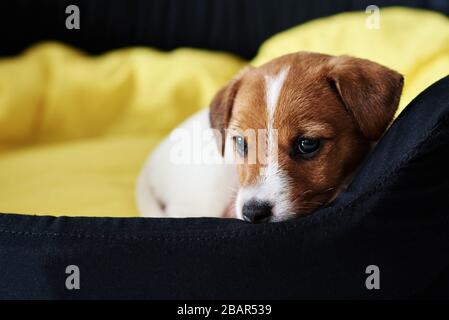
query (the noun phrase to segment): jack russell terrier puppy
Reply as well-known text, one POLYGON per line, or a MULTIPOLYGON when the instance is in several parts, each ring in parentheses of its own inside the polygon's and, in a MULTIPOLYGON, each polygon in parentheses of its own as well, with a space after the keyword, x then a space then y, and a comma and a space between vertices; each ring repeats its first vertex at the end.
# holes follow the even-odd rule
POLYGON ((398 73, 374 62, 347 56, 335 56, 306 52, 299 52, 277 58, 257 68, 247 67, 216 94, 209 108, 194 115, 173 131, 169 138, 162 142, 149 158, 138 178, 136 193, 138 208, 142 216, 155 217, 197 217, 201 216, 234 217, 253 222, 272 222, 309 214, 333 201, 345 188, 373 145, 383 134, 392 120, 399 102, 403 85, 403 77, 398 73))

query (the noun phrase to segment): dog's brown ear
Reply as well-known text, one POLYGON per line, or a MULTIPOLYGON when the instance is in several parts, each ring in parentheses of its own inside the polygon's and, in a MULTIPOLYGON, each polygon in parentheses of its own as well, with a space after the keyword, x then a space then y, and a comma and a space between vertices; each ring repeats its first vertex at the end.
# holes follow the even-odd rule
POLYGON ((368 60, 355 58, 347 56, 338 56, 331 59, 331 68, 328 75, 328 80, 338 93, 348 112, 351 114, 363 135, 368 139, 374 141, 378 140, 391 122, 398 106, 403 86, 403 76, 395 71, 381 65, 368 60))
POLYGON ((237 74, 226 86, 219 90, 212 100, 210 107, 209 115, 211 127, 219 131, 220 135, 217 140, 220 151, 224 156, 225 142, 226 138, 225 134, 225 130, 228 126, 231 116, 235 98, 242 78, 244 73, 246 73, 252 67, 246 67, 237 74))

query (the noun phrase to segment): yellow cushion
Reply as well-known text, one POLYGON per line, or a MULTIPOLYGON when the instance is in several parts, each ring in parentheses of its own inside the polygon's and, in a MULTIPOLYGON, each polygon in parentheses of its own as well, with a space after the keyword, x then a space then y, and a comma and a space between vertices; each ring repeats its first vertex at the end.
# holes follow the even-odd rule
MULTIPOLYGON (((20 56, 0 60, 0 212, 63 215, 106 216, 137 216, 134 201, 134 186, 136 177, 148 153, 173 127, 190 114, 207 105, 215 92, 248 62, 231 55, 192 49, 181 49, 166 53, 144 48, 135 48, 118 50, 96 57, 88 56, 77 50, 55 43, 47 43, 32 47, 20 56)), ((264 43, 252 64, 258 65, 284 53, 305 50, 336 54, 348 54, 373 60, 400 71, 406 76, 402 107, 426 87, 449 73, 449 18, 427 11, 398 8, 381 9, 380 18, 380 29, 366 29, 365 24, 368 15, 363 12, 342 14, 313 21, 278 34, 264 43)))
POLYGON ((0 60, 0 212, 37 214, 103 216, 136 216, 137 212, 134 204, 134 185, 137 174, 144 160, 156 143, 166 135, 172 127, 200 108, 207 106, 214 93, 246 63, 233 55, 188 49, 181 49, 168 53, 141 48, 119 50, 96 57, 87 56, 76 50, 54 43, 48 43, 33 47, 17 58, 0 60))

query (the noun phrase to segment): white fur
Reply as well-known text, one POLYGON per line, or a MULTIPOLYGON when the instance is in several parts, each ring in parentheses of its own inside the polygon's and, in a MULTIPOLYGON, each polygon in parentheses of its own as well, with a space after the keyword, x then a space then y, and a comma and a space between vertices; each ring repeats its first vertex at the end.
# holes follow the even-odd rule
POLYGON ((288 73, 289 68, 283 68, 279 73, 274 76, 268 75, 265 76, 266 92, 266 97, 267 111, 269 124, 272 128, 273 121, 279 98, 280 93, 288 73))
POLYGON ((279 219, 292 212, 291 204, 285 192, 289 186, 289 181, 288 177, 278 166, 277 130, 273 126, 274 118, 278 103, 280 93, 286 78, 288 74, 289 68, 284 68, 279 73, 274 76, 268 75, 265 76, 266 103, 267 121, 267 144, 268 162, 267 167, 261 167, 258 180, 255 185, 243 188, 239 190, 236 200, 236 210, 238 218, 242 218, 242 209, 245 202, 252 200, 269 201, 273 206, 273 216, 275 220, 279 219))
POLYGON ((217 149, 215 138, 211 136, 206 140, 200 135, 194 133, 198 128, 206 130, 210 129, 208 108, 195 114, 179 126, 177 130, 181 129, 191 133, 192 145, 202 145, 202 148, 192 148, 194 163, 187 163, 177 164, 171 161, 171 154, 177 143, 169 138, 163 141, 150 156, 141 172, 137 182, 136 197, 139 212, 142 216, 151 217, 196 217, 209 216, 221 217, 226 207, 230 202, 234 191, 237 187, 237 176, 235 166, 228 164, 207 164, 197 160, 203 157, 197 153, 206 149, 217 154, 218 158, 222 158, 217 149), (161 210, 158 200, 166 205, 165 210, 161 210))

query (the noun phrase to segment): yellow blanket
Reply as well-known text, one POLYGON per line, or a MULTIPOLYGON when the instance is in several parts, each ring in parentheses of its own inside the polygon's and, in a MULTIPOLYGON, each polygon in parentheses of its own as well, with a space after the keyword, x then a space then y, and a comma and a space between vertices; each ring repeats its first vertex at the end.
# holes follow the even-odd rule
MULTIPOLYGON (((33 47, 17 57, 0 60, 0 212, 36 214, 100 216, 137 216, 134 200, 134 186, 136 177, 146 157, 157 142, 182 120, 200 108, 207 106, 213 94, 247 62, 228 54, 192 49, 180 49, 167 53, 145 48, 122 49, 94 57, 56 43, 45 43, 33 47)), ((368 15, 364 13, 347 13, 313 21, 281 33, 266 41, 252 64, 257 65, 285 53, 304 50, 335 54, 348 54, 377 61, 403 73, 406 79, 401 109, 429 85, 449 73, 449 19, 441 15, 425 11, 399 8, 381 9, 379 29, 368 29, 365 25, 368 15)))

